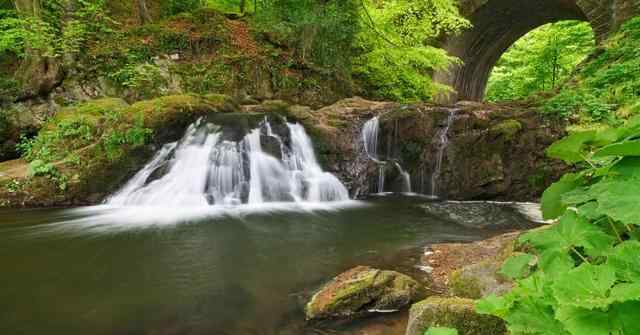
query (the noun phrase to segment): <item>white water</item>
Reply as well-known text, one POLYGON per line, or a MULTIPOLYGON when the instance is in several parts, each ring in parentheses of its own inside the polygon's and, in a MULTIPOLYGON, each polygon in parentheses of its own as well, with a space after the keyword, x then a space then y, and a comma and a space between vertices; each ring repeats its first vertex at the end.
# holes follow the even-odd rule
POLYGON ((445 151, 448 145, 449 141, 448 133, 455 119, 455 110, 451 110, 448 116, 446 125, 438 131, 435 138, 437 142, 437 152, 435 164, 433 172, 431 176, 431 196, 438 196, 439 189, 438 189, 442 167, 442 163, 444 156, 445 151))
POLYGON ((213 205, 235 205, 244 204, 257 205, 265 203, 286 202, 307 203, 344 201, 349 200, 348 190, 334 175, 323 171, 317 161, 310 139, 301 125, 288 123, 287 128, 290 134, 290 147, 286 147, 281 139, 271 131, 271 125, 265 120, 261 127, 254 129, 239 142, 224 140, 223 132, 215 125, 205 124, 200 120, 190 126, 182 139, 178 142, 165 145, 147 165, 141 170, 119 191, 107 200, 107 205, 120 206, 134 206, 205 207, 213 205), (270 137, 280 144, 281 160, 264 151, 262 147, 262 140, 270 137))
MULTIPOLYGON (((384 193, 386 170, 388 162, 379 159, 377 153, 378 145, 379 129, 380 125, 378 116, 376 116, 364 123, 362 130, 362 137, 364 145, 364 150, 369 159, 376 163, 378 166, 378 180, 377 187, 378 185, 377 193, 384 193)), ((411 184, 411 177, 409 173, 404 170, 398 161, 394 160, 393 165, 398 171, 403 181, 402 188, 402 193, 412 193, 411 184)))
POLYGON ((379 130, 379 117, 376 116, 366 122, 365 123, 362 130, 362 136, 364 144, 364 148, 365 152, 370 159, 377 162, 378 161, 377 156, 378 134, 379 130))

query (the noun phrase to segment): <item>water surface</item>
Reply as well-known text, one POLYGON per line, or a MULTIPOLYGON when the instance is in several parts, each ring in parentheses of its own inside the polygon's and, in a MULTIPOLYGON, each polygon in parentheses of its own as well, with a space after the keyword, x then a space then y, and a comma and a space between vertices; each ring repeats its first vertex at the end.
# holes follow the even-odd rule
POLYGON ((314 289, 333 276, 355 265, 371 265, 406 271, 417 263, 423 246, 434 242, 478 240, 510 229, 529 227, 533 224, 517 211, 507 206, 485 212, 487 222, 501 222, 481 229, 461 222, 465 217, 425 213, 424 198, 387 197, 364 202, 351 202, 335 207, 297 207, 290 205, 214 210, 174 209, 169 208, 121 210, 102 208, 59 210, 0 211, 0 334, 94 335, 109 334, 316 334, 312 327, 304 324, 302 306, 314 289))

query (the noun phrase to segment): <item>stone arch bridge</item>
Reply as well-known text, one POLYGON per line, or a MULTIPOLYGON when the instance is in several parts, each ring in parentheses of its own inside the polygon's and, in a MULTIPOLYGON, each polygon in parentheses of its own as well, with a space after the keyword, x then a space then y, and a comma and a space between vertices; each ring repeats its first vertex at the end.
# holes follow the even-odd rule
POLYGON ((520 38, 530 31, 545 24, 565 20, 577 20, 588 21, 593 28, 597 41, 601 42, 627 19, 640 13, 640 0, 460 0, 461 13, 471 21, 473 27, 457 36, 446 37, 440 45, 451 54, 458 57, 463 61, 463 65, 454 66, 448 71, 434 73, 434 79, 438 82, 450 85, 457 92, 441 99, 444 103, 465 100, 477 101, 483 99, 488 79, 492 69, 503 53, 520 38))

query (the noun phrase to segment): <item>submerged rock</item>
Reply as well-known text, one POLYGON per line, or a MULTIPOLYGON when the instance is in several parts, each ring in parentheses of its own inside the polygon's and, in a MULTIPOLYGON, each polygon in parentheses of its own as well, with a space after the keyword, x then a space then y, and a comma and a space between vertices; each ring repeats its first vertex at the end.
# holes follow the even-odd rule
POLYGON ((461 298, 432 297, 411 306, 406 335, 423 335, 428 328, 433 327, 448 327, 457 329, 460 335, 499 335, 506 334, 506 328, 503 320, 493 316, 487 315, 482 315, 475 312, 474 300, 461 298))
POLYGON ((306 316, 308 320, 356 317, 369 314, 391 312, 397 311, 406 306, 425 297, 426 293, 424 287, 416 281, 406 275, 393 271, 381 270, 365 266, 358 266, 336 277, 328 283, 314 295, 306 307, 306 316))

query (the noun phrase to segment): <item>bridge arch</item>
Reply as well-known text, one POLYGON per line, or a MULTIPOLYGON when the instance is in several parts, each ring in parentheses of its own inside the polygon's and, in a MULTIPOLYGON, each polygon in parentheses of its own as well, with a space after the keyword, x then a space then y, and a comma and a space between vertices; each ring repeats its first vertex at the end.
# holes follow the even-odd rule
POLYGON ((483 99, 488 79, 494 66, 504 52, 519 39, 527 33, 543 25, 563 20, 576 20, 589 21, 598 42, 602 41, 617 26, 636 13, 640 7, 640 0, 473 0, 460 0, 461 13, 471 21, 473 27, 456 36, 445 37, 440 46, 463 61, 463 65, 453 65, 449 70, 436 72, 433 80, 453 87, 454 93, 439 98, 440 102, 449 103, 461 100, 479 101, 483 99))

